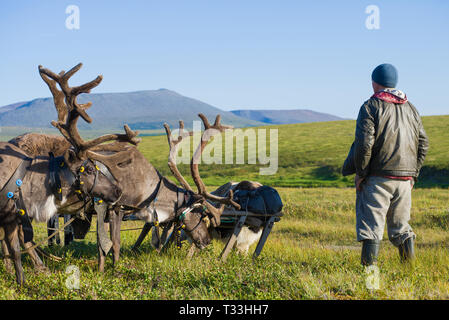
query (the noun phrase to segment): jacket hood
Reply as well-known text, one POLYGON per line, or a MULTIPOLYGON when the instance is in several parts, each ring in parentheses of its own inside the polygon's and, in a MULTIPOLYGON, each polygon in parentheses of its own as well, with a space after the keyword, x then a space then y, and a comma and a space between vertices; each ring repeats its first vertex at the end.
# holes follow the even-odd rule
POLYGON ((375 93, 372 97, 373 98, 377 98, 384 101, 392 103, 401 104, 405 104, 408 100, 406 94, 400 90, 393 88, 386 88, 384 89, 379 91, 375 93))

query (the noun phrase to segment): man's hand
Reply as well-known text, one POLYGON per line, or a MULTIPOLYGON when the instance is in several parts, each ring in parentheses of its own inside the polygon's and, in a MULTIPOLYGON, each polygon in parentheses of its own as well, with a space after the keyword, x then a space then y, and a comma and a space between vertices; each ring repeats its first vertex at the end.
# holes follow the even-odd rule
POLYGON ((362 184, 365 179, 364 177, 361 177, 356 174, 355 177, 355 183, 356 189, 357 191, 361 191, 362 189, 362 184))

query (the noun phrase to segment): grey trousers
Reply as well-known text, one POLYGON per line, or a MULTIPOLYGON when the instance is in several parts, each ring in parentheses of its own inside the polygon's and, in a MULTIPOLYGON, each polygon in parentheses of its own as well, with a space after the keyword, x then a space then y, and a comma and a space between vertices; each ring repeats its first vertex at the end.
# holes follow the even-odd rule
POLYGON ((411 199, 412 181, 395 180, 376 176, 368 176, 362 184, 362 191, 357 191, 356 202, 356 221, 357 241, 368 240, 382 240, 385 226, 387 223, 388 236, 393 245, 398 246, 411 237, 415 238, 416 236, 409 225, 411 205, 411 199))

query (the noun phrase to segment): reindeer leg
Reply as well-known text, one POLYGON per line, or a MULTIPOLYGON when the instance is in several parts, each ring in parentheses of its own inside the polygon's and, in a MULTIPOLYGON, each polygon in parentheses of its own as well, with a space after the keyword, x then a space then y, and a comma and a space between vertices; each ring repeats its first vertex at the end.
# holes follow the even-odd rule
POLYGON ((1 246, 2 250, 3 251, 5 268, 8 273, 12 273, 13 272, 13 268, 12 261, 11 261, 8 248, 6 244, 6 240, 2 240, 1 242, 1 246))
POLYGON ((174 228, 171 228, 172 230, 169 234, 166 241, 165 242, 162 247, 159 251, 159 253, 161 253, 166 252, 169 247, 175 242, 175 232, 174 228))
POLYGON ((172 229, 173 223, 174 222, 170 222, 169 224, 164 226, 163 229, 163 231, 161 237, 161 245, 163 246, 167 240, 168 234, 171 229, 172 229))
POLYGON ((54 233, 57 233, 56 236, 55 236, 48 240, 48 246, 53 246, 54 242, 59 245, 60 243, 60 238, 59 231, 53 229, 59 229, 59 215, 57 214, 53 216, 52 216, 48 222, 47 223, 47 230, 48 236, 50 236, 54 233))
POLYGON ((20 245, 18 231, 19 230, 17 222, 12 223, 4 227, 5 231, 5 241, 11 256, 13 260, 16 274, 16 279, 17 283, 21 286, 25 281, 21 259, 20 245))
POLYGON ((192 243, 190 248, 189 249, 187 256, 187 259, 191 259, 194 255, 196 253, 197 249, 196 245, 193 243, 192 243))
POLYGON ((97 214, 97 237, 98 259, 99 272, 104 272, 105 258, 107 254, 112 246, 112 241, 108 237, 105 230, 105 218, 108 210, 107 206, 104 202, 100 204, 100 203, 95 202, 94 207, 97 214))
POLYGON ((100 238, 98 230, 97 231, 97 240, 98 258, 98 266, 99 272, 104 272, 105 259, 106 255, 102 248, 101 247, 100 242, 100 238))
POLYGON ((133 251, 137 252, 141 244, 145 238, 152 227, 152 224, 148 223, 145 223, 141 232, 137 240, 133 246, 132 249, 133 251))
POLYGON ((161 246, 161 238, 159 230, 159 226, 153 226, 151 232, 151 244, 157 251, 161 246))
POLYGON ((27 250, 36 244, 32 242, 27 242, 23 244, 24 249, 29 251, 27 251, 32 261, 33 265, 33 266, 36 270, 40 272, 44 272, 48 271, 48 269, 43 262, 37 253, 35 249, 27 250))
MULTIPOLYGON (((33 265, 34 268, 39 271, 48 271, 47 267, 46 267, 41 259, 37 253, 35 249, 32 249, 27 251, 32 261, 33 265)), ((24 231, 22 227, 22 225, 20 225, 18 230, 19 240, 21 245, 24 249, 28 249, 30 248, 35 244, 31 241, 27 242, 24 241, 24 231)))
POLYGON ((120 255, 121 240, 121 236, 120 232, 121 228, 121 224, 124 214, 122 210, 117 211, 119 212, 112 211, 111 210, 109 214, 110 226, 110 235, 112 242, 112 248, 113 266, 115 266, 117 262, 118 263, 120 255))
MULTIPOLYGON (((71 225, 64 227, 64 246, 66 246, 70 244, 74 239, 74 235, 73 228, 71 225)), ((71 218, 72 217, 68 214, 64 214, 64 224, 66 224, 71 218)))

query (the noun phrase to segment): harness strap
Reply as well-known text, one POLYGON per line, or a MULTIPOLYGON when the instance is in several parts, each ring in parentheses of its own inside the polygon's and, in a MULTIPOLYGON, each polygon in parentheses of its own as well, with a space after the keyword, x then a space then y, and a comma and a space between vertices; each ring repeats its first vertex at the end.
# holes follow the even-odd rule
POLYGON ((26 173, 27 169, 31 163, 33 159, 26 157, 16 169, 14 173, 5 185, 0 192, 0 208, 3 208, 7 204, 9 200, 13 198, 15 192, 22 183, 22 181, 26 173))
POLYGON ((162 182, 164 178, 165 177, 161 176, 158 172, 160 179, 156 187, 156 188, 150 196, 140 204, 137 208, 140 210, 148 206, 154 202, 156 202, 160 191, 162 182))
POLYGON ((152 231, 151 244, 152 244, 154 248, 159 249, 161 244, 161 237, 159 231, 159 227, 154 225, 153 224, 152 231))
POLYGON ((0 192, 0 209, 7 205, 10 200, 14 201, 15 209, 18 214, 20 222, 24 231, 24 238, 25 242, 30 242, 33 238, 33 233, 32 229, 31 222, 28 216, 21 189, 22 182, 25 175, 33 159, 26 157, 20 164, 16 169, 14 173, 10 178, 7 183, 0 192), (18 190, 18 196, 16 195, 18 190))
POLYGON ((157 211, 155 206, 155 202, 157 202, 159 193, 160 191, 163 178, 163 176, 162 176, 158 173, 160 179, 155 189, 151 195, 137 206, 122 204, 120 206, 121 209, 126 210, 138 211, 150 206, 152 203, 153 205, 153 212, 152 210, 154 221, 157 221, 157 211))
POLYGON ((94 163, 98 170, 112 182, 116 180, 107 167, 102 163, 96 160, 95 159, 94 163))
POLYGON ((58 172, 61 173, 62 173, 63 178, 67 183, 70 186, 74 185, 76 181, 76 178, 72 171, 68 168, 68 166, 65 162, 63 158, 64 157, 59 157, 55 159, 57 159, 62 158, 59 162, 58 168, 59 168, 58 172))
POLYGON ((62 188, 61 181, 60 177, 58 173, 60 166, 60 161, 56 161, 56 159, 54 156, 53 152, 49 152, 49 181, 50 187, 52 191, 56 198, 60 201, 62 201, 62 188))
POLYGON ((49 184, 52 192, 56 198, 61 202, 63 197, 62 189, 62 185, 61 174, 63 179, 66 181, 69 186, 73 186, 76 182, 76 178, 65 162, 63 156, 55 157, 53 153, 49 151, 49 184))
POLYGON ((34 232, 32 227, 31 220, 28 215, 24 202, 21 188, 19 186, 18 190, 19 192, 19 196, 17 200, 15 201, 16 209, 19 214, 20 223, 22 224, 22 228, 24 232, 24 242, 26 243, 32 241, 34 236, 34 232))
POLYGON ((182 207, 186 201, 186 193, 184 189, 178 188, 177 191, 177 199, 176 210, 177 212, 178 208, 182 207))
MULTIPOLYGON (((95 174, 94 181, 89 191, 88 192, 88 196, 91 198, 92 197, 91 194, 96 185, 98 177, 99 170, 97 170, 99 169, 95 170, 95 174)), ((88 160, 84 161, 87 162, 87 161, 88 160)), ((96 167, 97 169, 97 166, 96 167)))
MULTIPOLYGON (((73 187, 77 181, 76 175, 70 170, 68 166, 65 162, 63 156, 55 157, 51 151, 49 154, 50 157, 49 162, 49 182, 53 193, 60 202, 62 199, 61 174, 63 180, 65 180, 70 187, 73 187)), ((107 167, 102 163, 98 161, 93 161, 91 160, 95 166, 97 170, 95 173, 95 179, 90 191, 88 193, 90 194, 95 186, 98 176, 98 171, 100 172, 112 183, 116 182, 116 180, 107 167)), ((86 198, 77 193, 79 200, 86 203, 86 198)), ((84 161, 82 165, 85 166, 89 159, 84 161)))

